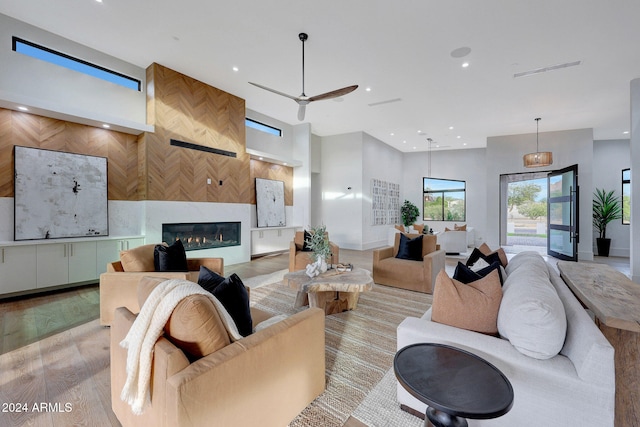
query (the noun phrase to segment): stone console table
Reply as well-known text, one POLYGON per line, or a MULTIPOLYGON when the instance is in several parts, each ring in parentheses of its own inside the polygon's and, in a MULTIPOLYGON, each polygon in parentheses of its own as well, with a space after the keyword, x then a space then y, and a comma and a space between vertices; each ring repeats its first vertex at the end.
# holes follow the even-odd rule
POLYGON ((615 408, 615 427, 637 426, 640 422, 640 284, 634 283, 625 275, 605 264, 559 261, 557 265, 562 278, 580 301, 595 314, 596 323, 615 350, 616 393, 615 408))

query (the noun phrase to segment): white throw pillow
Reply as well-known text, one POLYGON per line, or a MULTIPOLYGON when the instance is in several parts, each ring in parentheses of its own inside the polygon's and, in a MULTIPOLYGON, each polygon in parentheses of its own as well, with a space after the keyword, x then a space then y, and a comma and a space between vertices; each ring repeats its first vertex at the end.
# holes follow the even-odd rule
POLYGON ((503 288, 503 296, 497 322, 499 334, 508 340, 517 350, 526 355, 538 359, 548 359, 558 354, 563 347, 566 335, 567 322, 563 304, 553 286, 547 279, 548 275, 540 271, 534 274, 530 273, 535 269, 523 268, 529 274, 517 274, 519 270, 511 271, 503 288))

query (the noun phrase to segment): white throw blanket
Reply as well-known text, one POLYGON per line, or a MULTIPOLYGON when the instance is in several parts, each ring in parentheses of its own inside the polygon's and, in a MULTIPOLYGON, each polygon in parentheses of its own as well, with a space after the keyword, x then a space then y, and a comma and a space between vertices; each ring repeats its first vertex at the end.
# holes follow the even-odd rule
POLYGON ((154 289, 145 302, 127 335, 120 345, 128 350, 126 367, 127 377, 126 382, 121 393, 121 399, 131 406, 133 413, 138 415, 142 414, 145 406, 150 403, 150 376, 154 345, 163 332, 164 327, 177 304, 184 298, 190 295, 201 294, 210 298, 217 310, 225 326, 232 342, 242 338, 233 320, 218 299, 195 283, 181 279, 173 279, 162 282, 154 289))

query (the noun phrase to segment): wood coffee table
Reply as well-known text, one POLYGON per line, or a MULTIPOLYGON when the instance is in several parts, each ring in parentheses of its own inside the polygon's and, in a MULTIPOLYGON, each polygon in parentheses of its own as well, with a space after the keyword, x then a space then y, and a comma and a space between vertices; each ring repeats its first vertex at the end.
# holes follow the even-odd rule
POLYGON ((304 270, 284 274, 284 280, 292 288, 298 291, 294 306, 299 307, 307 305, 324 309, 326 315, 352 310, 356 308, 360 292, 372 290, 374 284, 370 271, 355 267, 352 271, 339 272, 334 269, 314 277, 310 278, 304 270))
POLYGON ((399 383, 413 396, 427 405, 425 426, 443 427, 447 426, 464 427, 469 426, 465 418, 480 419, 496 418, 505 414, 511 409, 514 396, 511 384, 501 371, 485 360, 476 355, 454 347, 433 343, 420 343, 407 346, 397 352, 394 359, 394 370, 399 383))

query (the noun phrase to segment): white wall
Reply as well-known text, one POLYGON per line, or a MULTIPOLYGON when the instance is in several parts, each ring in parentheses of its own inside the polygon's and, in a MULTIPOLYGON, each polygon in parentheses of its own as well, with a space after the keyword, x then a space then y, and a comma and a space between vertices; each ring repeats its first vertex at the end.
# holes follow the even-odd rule
POLYGON ((631 236, 630 251, 630 266, 631 278, 635 283, 640 283, 640 185, 634 185, 633 178, 633 167, 637 170, 636 166, 640 165, 640 78, 630 81, 630 104, 631 108, 630 121, 630 156, 632 168, 631 199, 631 221, 630 232, 631 236))
MULTIPOLYGON (((486 232, 487 212, 486 153, 485 149, 431 151, 431 177, 436 178, 462 180, 466 181, 466 224, 475 229, 475 238, 477 242, 485 241, 486 232)), ((428 152, 419 153, 405 153, 402 168, 404 172, 403 190, 404 198, 415 204, 420 209, 420 216, 417 222, 426 224, 435 231, 443 231, 445 227, 453 228, 453 222, 443 221, 422 221, 423 196, 422 179, 428 176, 428 152)))
MULTIPOLYGON (((578 164, 578 169, 580 192, 580 223, 579 227, 580 237, 580 242, 578 246, 578 259, 584 261, 593 259, 592 205, 593 181, 593 129, 581 129, 553 132, 543 132, 539 133, 540 151, 553 151, 553 164, 546 169, 550 171, 578 164)), ((520 173, 533 170, 523 167, 522 155, 531 152, 535 149, 536 133, 528 134, 491 137, 487 138, 486 165, 486 184, 487 198, 486 202, 487 228, 486 240, 490 247, 498 247, 500 239, 500 193, 499 178, 501 174, 520 173)))
POLYGON ((28 105, 33 113, 88 124, 84 119, 112 124, 112 129, 120 130, 118 126, 146 130, 146 73, 144 69, 9 17, 0 13, 0 38, 3 42, 0 47, 0 105, 9 108, 15 108, 16 104, 28 105), (137 91, 12 51, 11 43, 12 35, 18 37, 140 80, 142 91, 137 91))
POLYGON ((320 220, 327 228, 330 239, 340 247, 348 249, 362 249, 362 218, 363 176, 363 132, 346 134, 326 137, 322 137, 321 170, 320 179, 322 191, 322 215, 320 220))
MULTIPOLYGON (((594 141, 593 176, 593 189, 599 188, 607 191, 614 190, 616 195, 622 197, 622 170, 631 167, 630 150, 630 143, 628 139, 623 140, 614 140, 594 141)), ((610 254, 612 256, 630 257, 630 225, 623 225, 621 220, 617 220, 610 223, 607 227, 607 237, 612 239, 610 254)), ((598 235, 594 229, 594 250, 597 254, 595 247, 595 239, 598 235)))
POLYGON ((402 203, 403 182, 404 170, 402 153, 368 134, 364 133, 363 138, 362 167, 362 232, 361 249, 369 249, 382 246, 386 246, 390 225, 383 225, 373 226, 371 220, 371 210, 372 206, 371 193, 371 179, 378 179, 400 185, 400 203, 402 203))

